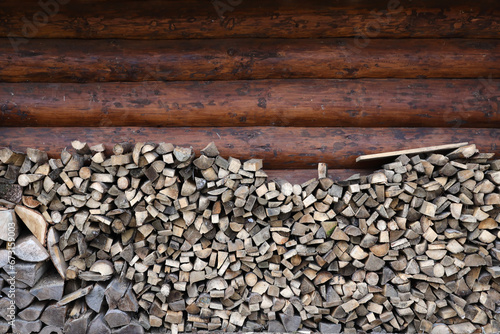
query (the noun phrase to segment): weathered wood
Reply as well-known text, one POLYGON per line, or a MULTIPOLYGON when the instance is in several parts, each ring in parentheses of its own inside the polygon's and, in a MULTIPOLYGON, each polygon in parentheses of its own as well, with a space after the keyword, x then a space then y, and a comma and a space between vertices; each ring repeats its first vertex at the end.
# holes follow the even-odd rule
POLYGON ((15 319, 13 328, 15 332, 22 333, 30 333, 35 332, 35 333, 40 331, 42 327, 42 324, 40 320, 34 321, 28 321, 20 319, 15 319))
POLYGON ((391 152, 387 152, 360 156, 356 158, 356 162, 370 160, 378 159, 382 159, 390 157, 396 157, 402 155, 407 155, 425 153, 442 151, 451 150, 464 146, 468 144, 467 142, 458 143, 439 145, 435 146, 423 147, 413 149, 409 149, 391 152))
MULTIPOLYGON (((497 163, 488 161, 493 155, 478 152, 476 144, 465 145, 446 155, 431 152, 400 156, 369 175, 355 175, 336 183, 327 177, 327 164, 319 164, 315 177, 300 184, 292 184, 282 179, 268 180, 260 158, 245 160, 222 157, 214 141, 200 151, 205 158, 196 158, 196 147, 151 143, 149 138, 135 144, 125 165, 112 165, 118 160, 103 153, 100 160, 89 162, 88 145, 75 141, 71 144, 82 154, 63 151, 60 160, 35 169, 51 178, 51 182, 31 180, 27 183, 40 183, 40 188, 25 186, 26 196, 57 188, 51 199, 38 198, 46 203, 29 212, 52 218, 48 211, 65 212, 49 231, 48 246, 57 246, 70 265, 66 270, 67 283, 54 270, 45 275, 46 262, 29 263, 18 260, 14 268, 9 267, 8 249, 0 254, 4 271, 0 285, 10 281, 15 268, 19 288, 15 303, 23 310, 22 328, 34 327, 52 319, 43 313, 39 321, 40 306, 28 307, 35 295, 39 300, 57 300, 56 305, 73 305, 65 312, 53 310, 57 321, 63 322, 65 331, 86 333, 93 311, 100 313, 90 324, 94 330, 125 332, 162 327, 175 331, 206 330, 286 330, 355 331, 434 331, 433 323, 446 323, 453 333, 473 332, 481 326, 491 329, 494 319, 495 301, 500 298, 498 259, 498 214, 497 163), (121 190, 116 186, 119 177, 130 176, 130 183, 121 190), (67 230, 58 240, 54 229, 67 230), (83 168, 90 170, 88 178, 81 178, 83 168), (101 312, 105 297, 108 307, 106 313, 101 312), (324 321, 338 322, 334 327, 324 321), (94 182, 89 188, 85 180, 94 182)), ((32 234, 23 234, 18 240, 23 251, 26 236, 39 242, 32 234)), ((24 166, 20 175, 33 175, 34 169, 24 166)), ((44 152, 31 150, 31 157, 45 156, 44 152)), ((0 302, 4 308, 11 302, 4 297, 0 302)), ((10 286, 1 290, 8 296, 10 286)))
POLYGON ((53 326, 55 327, 62 328, 66 319, 66 315, 68 308, 67 306, 58 306, 54 303, 47 306, 42 314, 41 318, 40 318, 42 322, 49 326, 53 326))
POLYGON ((20 46, 18 51, 13 53, 11 43, 6 39, 0 39, 0 75, 4 82, 76 82, 139 81, 208 80, 274 79, 315 78, 327 79, 342 78, 419 78, 423 75, 429 78, 500 78, 500 40, 495 39, 473 40, 452 39, 443 41, 434 39, 373 39, 365 48, 356 48, 356 39, 310 39, 288 40, 259 39, 146 41, 121 40, 117 41, 99 40, 31 40, 29 44, 20 46), (64 54, 65 62, 55 62, 60 54, 64 54), (82 58, 82 54, 92 54, 92 57, 82 58))
POLYGON ((0 36, 28 38, 114 38, 153 39, 254 37, 297 38, 338 37, 362 36, 371 38, 432 37, 465 37, 498 38, 499 7, 496 1, 484 1, 473 3, 464 0, 433 3, 425 1, 407 1, 389 2, 379 0, 352 2, 347 0, 335 2, 320 0, 310 1, 306 4, 286 1, 256 1, 249 3, 242 1, 224 2, 174 1, 149 1, 143 5, 133 1, 119 2, 120 11, 116 1, 90 1, 87 6, 62 1, 60 6, 41 7, 36 0, 29 0, 24 7, 16 3, 9 3, 2 7, 0 15, 6 19, 0 30, 0 36), (37 25, 34 31, 27 28, 23 16, 31 24, 33 15, 38 12, 43 17, 50 16, 44 24, 37 25))
POLYGON ((63 334, 62 329, 62 328, 54 326, 44 326, 40 332, 40 334, 63 334))
POLYGON ((246 159, 256 157, 264 159, 264 168, 276 169, 283 168, 316 168, 317 161, 323 161, 333 168, 362 168, 367 166, 362 164, 355 164, 356 156, 387 151, 400 150, 407 147, 407 142, 418 141, 420 147, 444 143, 464 141, 474 142, 479 150, 500 153, 492 143, 500 137, 500 129, 479 129, 457 128, 450 129, 436 128, 407 128, 397 129, 375 128, 348 128, 344 129, 328 128, 317 128, 313 130, 306 128, 258 128, 250 127, 245 129, 227 128, 174 128, 166 132, 160 128, 41 128, 4 128, 0 133, 0 145, 9 145, 19 150, 35 145, 48 152, 51 157, 58 157, 68 141, 84 137, 90 144, 107 141, 112 142, 121 142, 125 139, 174 142, 181 146, 192 146, 197 150, 201 149, 210 141, 215 141, 222 155, 226 157, 238 151, 239 158, 246 159))
POLYGON ((104 320, 104 316, 103 314, 99 314, 93 319, 89 325, 88 332, 91 333, 97 333, 110 334, 111 330, 104 320))
POLYGON ((50 273, 44 276, 31 288, 30 293, 34 295, 39 301, 46 300, 54 300, 58 301, 62 298, 64 290, 64 282, 60 276, 56 273, 50 273))
POLYGON ((18 316, 22 319, 26 321, 36 321, 40 316, 45 307, 45 303, 41 302, 36 302, 19 312, 18 316))
POLYGON ((69 294, 63 297, 55 305, 59 306, 65 305, 71 302, 87 295, 88 295, 91 290, 92 290, 93 286, 88 286, 88 287, 80 289, 69 294))
POLYGON ((115 309, 110 309, 106 314, 104 317, 105 320, 109 326, 109 327, 114 328, 123 326, 129 323, 130 323, 130 316, 126 313, 122 311, 115 309))
POLYGON ((21 220, 31 232, 40 242, 44 247, 46 243, 46 239, 48 224, 44 217, 38 212, 32 209, 30 209, 21 205, 16 205, 15 211, 21 220))
POLYGON ((66 333, 83 333, 87 330, 91 313, 91 312, 82 313, 84 314, 80 314, 79 317, 75 318, 70 318, 65 322, 63 330, 66 333))
POLYGON ((0 183, 0 200, 8 201, 8 202, 16 204, 20 202, 22 197, 22 191, 20 186, 16 184, 10 184, 0 183))
POLYGON ((452 126, 471 127, 493 127, 500 119, 494 99, 500 94, 500 84, 498 80, 486 78, 474 80, 464 79, 455 80, 413 79, 305 80, 279 80, 192 82, 110 83, 88 84, 0 83, 0 100, 4 101, 2 126, 18 126, 21 122, 25 126, 166 126, 170 127, 190 125, 195 126, 331 126, 377 127, 394 126, 448 127, 452 126), (91 93, 94 99, 87 99, 91 93))
POLYGON ((63 280, 67 279, 66 278, 66 271, 68 267, 60 248, 58 244, 59 240, 59 235, 57 231, 52 227, 48 230, 47 239, 47 249, 53 264, 56 269, 63 280))
POLYGON ((9 209, 11 210, 0 210, 0 238, 1 240, 13 242, 18 237, 19 233, 19 227, 15 212, 16 211, 9 209))
POLYGON ((38 262, 32 263, 28 262, 24 262, 18 259, 12 269, 10 265, 5 265, 4 270, 9 274, 13 274, 15 272, 16 279, 31 287, 35 285, 48 269, 48 266, 46 262, 38 262))
POLYGON ((93 287, 93 289, 85 296, 85 300, 88 307, 96 312, 100 312, 104 300, 105 286, 102 285, 102 283, 96 283, 93 287))
POLYGON ((15 253, 16 257, 24 261, 31 262, 42 262, 49 258, 49 254, 47 251, 37 238, 32 234, 26 234, 21 236, 16 240, 15 247, 15 253))
POLYGON ((89 270, 100 274, 104 276, 110 276, 114 273, 114 269, 112 264, 110 261, 104 260, 101 260, 97 261, 91 266, 89 270))

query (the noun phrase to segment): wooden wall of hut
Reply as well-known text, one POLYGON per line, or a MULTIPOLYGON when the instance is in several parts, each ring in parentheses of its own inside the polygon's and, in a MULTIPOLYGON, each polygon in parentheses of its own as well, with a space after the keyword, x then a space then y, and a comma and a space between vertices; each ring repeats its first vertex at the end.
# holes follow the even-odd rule
POLYGON ((30 147, 46 150, 54 157, 75 138, 92 144, 131 141, 170 141, 178 145, 192 145, 197 151, 213 140, 223 155, 243 158, 262 157, 270 174, 299 183, 315 176, 317 162, 327 162, 332 177, 341 178, 376 167, 372 164, 356 164, 356 157, 363 154, 456 142, 475 142, 481 151, 500 153, 500 3, 496 0, 476 1, 454 0, 427 1, 421 0, 313 0, 309 1, 219 0, 208 1, 182 0, 161 1, 99 0, 72 1, 64 0, 7 1, 0 5, 0 145, 20 150, 30 147))

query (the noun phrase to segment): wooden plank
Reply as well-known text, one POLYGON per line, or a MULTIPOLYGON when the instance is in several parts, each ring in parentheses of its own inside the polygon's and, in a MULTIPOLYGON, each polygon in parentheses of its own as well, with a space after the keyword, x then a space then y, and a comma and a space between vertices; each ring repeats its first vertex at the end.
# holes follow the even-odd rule
POLYGON ((198 152, 210 142, 214 140, 222 156, 232 156, 242 159, 260 158, 265 160, 264 169, 300 169, 317 168, 317 162, 325 162, 332 169, 355 168, 371 168, 376 164, 368 162, 356 164, 355 159, 361 155, 400 150, 417 146, 428 146, 465 141, 476 144, 478 149, 482 152, 500 153, 500 148, 497 144, 500 139, 500 129, 446 128, 309 128, 298 127, 282 128, 277 127, 217 128, 154 128, 138 127, 62 128, 58 127, 46 128, 13 127, 0 129, 0 147, 7 146, 15 150, 24 150, 31 147, 47 151, 51 157, 58 156, 63 148, 70 146, 71 141, 79 139, 91 145, 105 143, 110 153, 113 144, 127 141, 146 142, 170 142, 182 146, 192 146, 198 152))
POLYGON ((457 39, 440 40, 436 39, 374 39, 364 48, 356 46, 359 41, 354 39, 257 39, 130 41, 132 40, 32 40, 25 46, 20 47, 18 52, 14 52, 8 39, 0 39, 0 80, 7 82, 71 82, 207 80, 222 80, 298 78, 442 78, 500 78, 500 39, 483 40, 457 39))
POLYGON ((393 157, 397 157, 404 154, 407 155, 421 154, 425 153, 436 152, 440 151, 451 150, 464 146, 468 144, 468 142, 463 142, 459 143, 456 143, 425 147, 388 152, 379 153, 367 155, 363 155, 356 158, 356 162, 383 159, 393 157))
POLYGON ((159 126, 174 127, 189 124, 193 126, 291 126, 396 127, 496 127, 500 122, 499 104, 500 80, 485 78, 481 79, 408 79, 310 80, 268 80, 193 82, 94 83, 85 84, 63 83, 52 84, 40 83, 0 83, 1 118, 3 126, 111 126, 159 126))
POLYGON ((490 0, 472 2, 465 0, 443 0, 432 2, 421 0, 408 1, 367 0, 354 2, 349 0, 330 1, 326 0, 313 0, 305 2, 281 0, 273 1, 258 0, 252 1, 201 1, 197 0, 173 1, 109 1, 93 0, 83 3, 58 0, 59 5, 44 6, 39 3, 53 4, 57 1, 28 0, 20 2, 4 2, 0 8, 1 25, 0 36, 12 36, 15 43, 28 42, 30 38, 93 38, 168 39, 197 38, 225 38, 230 37, 293 38, 342 37, 362 36, 387 38, 402 37, 414 37, 423 38, 446 37, 498 38, 500 34, 500 13, 498 1, 490 0), (38 21, 44 22, 30 27, 35 13, 40 13, 38 21), (23 41, 16 38, 28 38, 23 41))

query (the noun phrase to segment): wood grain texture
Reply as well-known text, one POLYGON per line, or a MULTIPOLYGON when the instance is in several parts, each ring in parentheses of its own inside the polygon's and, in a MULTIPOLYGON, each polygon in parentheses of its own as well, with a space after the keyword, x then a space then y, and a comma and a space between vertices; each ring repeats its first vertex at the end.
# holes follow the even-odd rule
MULTIPOLYGON (((268 174, 268 179, 271 180, 279 179, 286 180, 293 184, 300 184, 314 178, 318 179, 318 173, 317 169, 273 169, 264 171, 268 174)), ((346 179, 356 174, 363 175, 368 175, 374 171, 373 169, 330 169, 328 172, 328 177, 332 179, 337 181, 341 181, 346 179)))
POLYGON ((56 0, 26 0, 21 2, 5 1, 0 8, 1 25, 0 36, 47 38, 119 38, 144 39, 225 38, 229 37, 290 38, 345 37, 361 36, 391 38, 416 37, 420 38, 451 37, 496 38, 500 37, 500 3, 495 0, 476 1, 458 0, 427 1, 423 0, 403 0, 399 1, 375 0, 352 1, 348 0, 275 1, 257 0, 251 1, 241 0, 201 1, 197 0, 151 1, 111 1, 93 0, 79 1, 57 0, 58 5, 43 6, 39 3, 55 4, 56 0), (30 28, 34 14, 39 23, 30 28))
POLYGON ((331 126, 360 127, 497 127, 500 122, 500 80, 483 78, 450 80, 436 79, 423 79, 291 80, 184 82, 103 83, 76 84, 72 83, 49 84, 45 83, 0 83, 0 123, 4 126, 146 126, 180 127, 188 125, 193 127, 220 126, 280 126, 327 127, 331 126))
POLYGON ((440 153, 444 151, 451 151, 470 144, 467 142, 460 142, 462 143, 457 143, 433 146, 402 150, 396 151, 379 153, 375 154, 359 156, 356 160, 356 162, 371 160, 378 160, 390 158, 394 159, 402 155, 414 155, 419 154, 440 153))
POLYGON ((183 146, 191 145, 198 151, 214 140, 222 156, 232 156, 243 159, 256 158, 263 158, 265 168, 274 169, 303 169, 316 168, 318 162, 326 162, 331 169, 358 168, 371 168, 380 164, 371 164, 355 163, 356 157, 362 155, 428 146, 462 142, 475 143, 481 152, 500 153, 500 129, 444 128, 310 128, 292 127, 288 128, 264 127, 231 128, 226 127, 214 128, 165 128, 125 127, 75 128, 59 127, 45 128, 14 127, 0 129, 0 147, 7 146, 14 150, 24 150, 29 147, 47 151, 52 156, 58 156, 64 147, 69 147, 72 140, 81 140, 92 144, 105 143, 110 151, 112 144, 127 141, 171 142, 183 146))
POLYGON ((0 39, 0 82, 71 82, 215 80, 318 78, 457 78, 500 77, 500 39, 490 40, 450 39, 445 40, 415 39, 373 39, 364 47, 360 47, 355 39, 267 39, 144 41, 118 40, 33 40, 14 53, 8 39, 0 39))

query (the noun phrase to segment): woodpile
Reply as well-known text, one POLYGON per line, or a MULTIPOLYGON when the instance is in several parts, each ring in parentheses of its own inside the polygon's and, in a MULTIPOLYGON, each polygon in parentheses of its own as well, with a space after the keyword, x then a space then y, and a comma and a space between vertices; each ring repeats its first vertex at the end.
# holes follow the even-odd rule
POLYGON ((494 333, 500 331, 500 160, 492 160, 493 154, 479 153, 474 144, 463 146, 448 154, 432 153, 400 156, 368 176, 355 175, 338 183, 329 178, 326 164, 318 164, 318 178, 296 185, 280 179, 269 181, 259 158, 246 161, 222 157, 213 142, 196 155, 192 148, 163 143, 120 143, 112 146, 113 155, 107 155, 104 145, 91 146, 75 140, 70 151, 64 150, 59 158, 49 158, 44 152, 29 148, 25 154, 0 149, 0 260, 1 266, 0 333, 132 333, 153 332, 240 331, 350 333, 362 331, 421 333, 494 333), (14 303, 16 319, 11 329, 8 307, 14 303), (8 293, 15 284, 15 295, 8 293))

